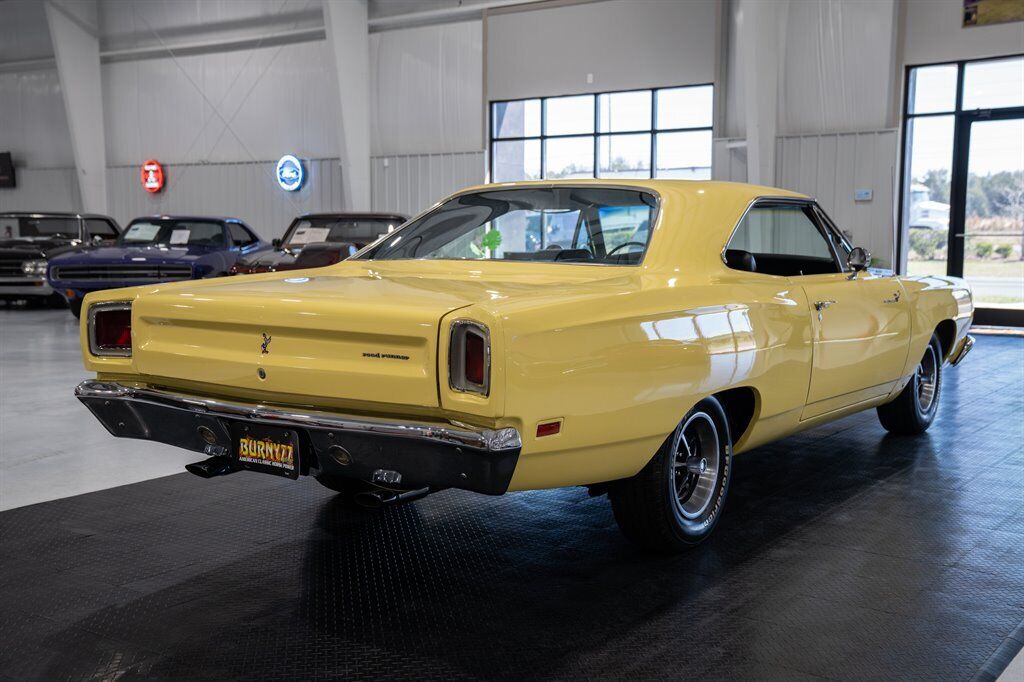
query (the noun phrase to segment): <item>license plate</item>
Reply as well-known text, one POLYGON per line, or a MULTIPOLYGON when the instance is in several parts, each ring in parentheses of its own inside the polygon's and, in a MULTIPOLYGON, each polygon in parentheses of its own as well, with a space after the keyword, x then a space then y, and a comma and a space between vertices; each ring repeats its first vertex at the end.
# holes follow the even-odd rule
POLYGON ((233 424, 232 429, 234 448, 233 455, 240 468, 259 472, 279 475, 297 479, 299 474, 299 446, 297 433, 293 430, 254 424, 233 424))

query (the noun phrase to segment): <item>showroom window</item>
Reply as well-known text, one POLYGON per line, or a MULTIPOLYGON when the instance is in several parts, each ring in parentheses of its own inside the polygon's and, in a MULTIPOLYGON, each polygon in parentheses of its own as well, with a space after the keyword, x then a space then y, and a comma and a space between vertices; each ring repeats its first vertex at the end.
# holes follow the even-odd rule
POLYGON ((907 275, 951 275, 966 278, 972 285, 977 312, 974 320, 990 324, 1024 325, 1024 143, 1024 55, 916 66, 907 69, 904 108, 904 137, 901 207, 902 238, 899 246, 906 259, 907 275))
POLYGON ((711 179, 713 85, 691 86, 491 102, 490 173, 491 182, 546 179, 599 178, 652 178, 711 179))

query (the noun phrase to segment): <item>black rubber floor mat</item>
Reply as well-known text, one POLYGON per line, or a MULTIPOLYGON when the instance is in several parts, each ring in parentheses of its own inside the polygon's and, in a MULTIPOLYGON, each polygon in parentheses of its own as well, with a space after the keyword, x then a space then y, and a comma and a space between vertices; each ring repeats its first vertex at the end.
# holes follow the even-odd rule
POLYGON ((0 513, 0 677, 5 679, 154 678, 201 679, 716 678, 970 679, 1024 619, 1024 339, 983 337, 966 363, 946 373, 939 419, 925 437, 901 438, 885 435, 872 410, 737 457, 727 510, 711 541, 677 558, 640 553, 619 536, 605 498, 591 498, 581 489, 521 493, 492 498, 451 491, 378 513, 345 511, 318 483, 244 473, 207 481, 185 474, 0 513))

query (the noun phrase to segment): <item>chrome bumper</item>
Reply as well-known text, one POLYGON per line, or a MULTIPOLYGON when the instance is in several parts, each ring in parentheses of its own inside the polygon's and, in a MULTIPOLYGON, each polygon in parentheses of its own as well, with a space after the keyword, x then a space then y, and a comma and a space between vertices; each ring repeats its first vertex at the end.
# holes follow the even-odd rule
POLYGON ((78 385, 74 394, 114 436, 155 441, 211 455, 231 454, 233 446, 230 429, 231 423, 255 423, 294 429, 303 436, 300 442, 303 475, 323 471, 369 480, 381 468, 402 473, 402 484, 456 487, 491 494, 503 494, 507 489, 523 443, 516 428, 488 429, 462 424, 387 420, 310 410, 302 410, 221 400, 146 387, 136 387, 119 383, 88 380, 78 385))
POLYGON ((953 366, 958 365, 967 355, 973 347, 975 343, 975 338, 968 334, 957 349, 955 349, 953 354, 951 354, 949 362, 953 366))

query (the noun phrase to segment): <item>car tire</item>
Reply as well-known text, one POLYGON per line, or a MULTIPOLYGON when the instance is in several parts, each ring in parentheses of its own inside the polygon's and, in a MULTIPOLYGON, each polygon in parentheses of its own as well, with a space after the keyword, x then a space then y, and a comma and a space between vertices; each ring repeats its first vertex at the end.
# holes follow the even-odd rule
POLYGON ((877 413, 882 426, 889 432, 899 435, 918 435, 924 433, 934 420, 941 392, 943 355, 942 347, 937 335, 933 334, 922 358, 909 382, 894 400, 877 408, 877 413))
POLYGON ((74 299, 76 300, 69 301, 68 304, 69 309, 76 319, 80 319, 83 306, 83 302, 82 299, 74 299))
POLYGON ((727 495, 732 471, 732 446, 726 415, 720 403, 715 398, 706 398, 691 409, 643 470, 631 478, 615 482, 609 489, 609 496, 616 521, 624 535, 632 542, 643 548, 664 553, 677 553, 699 543, 711 534, 721 515, 727 495))

